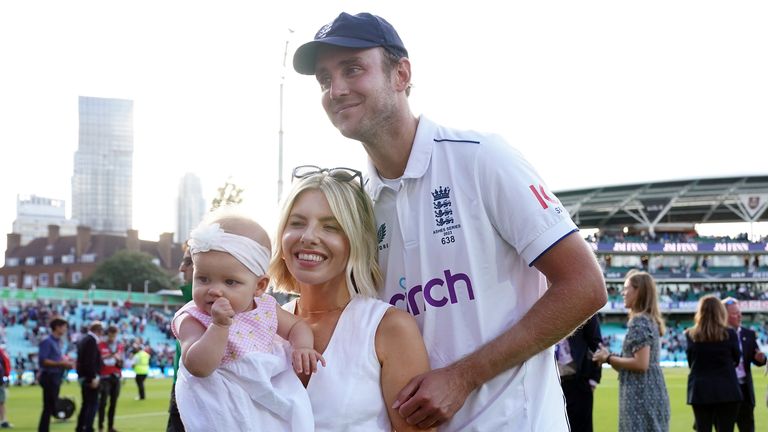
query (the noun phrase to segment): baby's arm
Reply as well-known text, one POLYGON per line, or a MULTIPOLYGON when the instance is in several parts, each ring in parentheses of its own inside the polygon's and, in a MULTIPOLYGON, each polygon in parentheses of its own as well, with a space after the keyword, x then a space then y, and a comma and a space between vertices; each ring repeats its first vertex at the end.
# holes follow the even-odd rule
POLYGON ((225 353, 229 329, 234 313, 228 300, 222 297, 214 302, 211 312, 214 319, 213 324, 206 329, 202 324, 188 315, 184 315, 179 325, 179 339, 182 349, 182 360, 184 365, 191 374, 197 377, 207 377, 219 366, 225 353))
POLYGON ((326 363, 322 355, 313 348, 314 342, 314 337, 311 328, 300 318, 278 307, 276 308, 278 325, 277 334, 290 342, 293 349, 292 362, 295 371, 298 375, 302 373, 308 375, 317 371, 317 363, 319 360, 324 367, 326 363))

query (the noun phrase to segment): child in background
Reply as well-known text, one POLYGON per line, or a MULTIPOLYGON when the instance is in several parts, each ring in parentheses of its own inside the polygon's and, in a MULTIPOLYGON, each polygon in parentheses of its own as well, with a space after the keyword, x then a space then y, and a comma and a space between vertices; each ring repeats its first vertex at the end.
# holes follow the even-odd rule
POLYGON ((193 300, 177 311, 171 326, 183 348, 176 389, 177 402, 183 423, 187 431, 230 430, 313 430, 314 421, 308 396, 296 374, 310 374, 316 371, 318 361, 325 364, 323 357, 313 349, 313 335, 309 326, 300 319, 278 307, 275 299, 265 293, 269 280, 266 274, 271 254, 268 234, 255 222, 226 208, 213 213, 190 234, 189 244, 194 265, 193 300), (275 334, 290 341, 289 347, 275 334))

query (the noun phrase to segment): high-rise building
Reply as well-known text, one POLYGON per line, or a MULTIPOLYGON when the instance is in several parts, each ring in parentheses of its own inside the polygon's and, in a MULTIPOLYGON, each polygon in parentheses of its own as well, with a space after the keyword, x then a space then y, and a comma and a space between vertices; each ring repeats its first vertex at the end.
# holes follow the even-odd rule
POLYGON ((177 213, 178 219, 176 235, 176 241, 180 243, 185 242, 191 230, 195 228, 200 222, 206 210, 206 203, 203 198, 201 182, 199 177, 192 173, 188 173, 180 181, 177 206, 177 213))
POLYGON ((64 236, 69 235, 75 235, 77 227, 77 220, 66 220, 65 211, 65 201, 63 200, 41 197, 34 195, 17 195, 17 216, 13 223, 12 232, 20 235, 20 243, 22 246, 27 245, 33 239, 46 236, 49 232, 48 225, 58 225, 60 228, 60 235, 64 236))
POLYGON ((122 234, 132 227, 132 169, 133 147, 133 101, 129 100, 88 97, 80 96, 79 101, 79 146, 74 159, 74 173, 72 179, 72 217, 95 232, 122 234))

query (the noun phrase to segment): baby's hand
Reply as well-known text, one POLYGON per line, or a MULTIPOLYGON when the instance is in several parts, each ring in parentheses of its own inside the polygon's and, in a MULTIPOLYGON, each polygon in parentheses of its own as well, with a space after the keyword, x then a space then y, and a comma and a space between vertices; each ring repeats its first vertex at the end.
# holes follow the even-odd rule
POLYGON ((232 324, 235 313, 228 299, 220 296, 213 304, 211 308, 211 315, 213 319, 213 323, 221 326, 228 327, 232 324))
POLYGON ((294 369, 297 374, 304 374, 308 375, 317 372, 317 366, 318 360, 325 368, 326 362, 322 355, 313 349, 311 348, 294 348, 292 356, 292 362, 294 369))

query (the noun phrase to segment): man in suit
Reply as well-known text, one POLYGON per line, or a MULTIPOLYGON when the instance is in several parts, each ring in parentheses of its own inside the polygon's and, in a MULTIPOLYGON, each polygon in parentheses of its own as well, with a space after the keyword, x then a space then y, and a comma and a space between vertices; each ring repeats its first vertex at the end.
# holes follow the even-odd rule
POLYGON ((737 331, 741 356, 740 362, 736 369, 736 374, 740 384, 744 399, 740 406, 736 423, 740 432, 751 432, 755 431, 754 422, 755 397, 751 369, 751 365, 762 366, 766 364, 766 355, 760 351, 754 331, 741 326, 742 315, 738 301, 734 298, 728 297, 722 301, 728 313, 728 325, 737 331))
POLYGON ((566 401, 567 413, 572 432, 592 432, 593 391, 601 379, 601 367, 592 360, 592 355, 599 347, 602 341, 598 317, 596 313, 587 322, 568 337, 560 341, 556 347, 556 354, 561 378, 561 384, 566 401))
POLYGON ((98 408, 99 375, 102 365, 102 360, 100 350, 98 345, 103 331, 103 325, 98 321, 94 321, 89 327, 88 333, 82 336, 77 344, 77 368, 78 377, 81 387, 82 403, 76 428, 76 432, 94 432, 93 424, 98 408))

